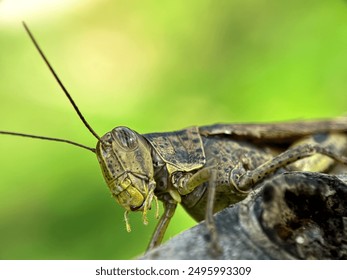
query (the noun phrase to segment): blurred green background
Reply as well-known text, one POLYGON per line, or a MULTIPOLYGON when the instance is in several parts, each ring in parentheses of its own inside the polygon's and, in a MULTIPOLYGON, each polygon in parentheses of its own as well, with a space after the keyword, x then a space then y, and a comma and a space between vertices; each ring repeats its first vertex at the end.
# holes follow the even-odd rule
MULTIPOLYGON (((7 9, 8 0, 0 3, 0 129, 71 139, 94 147, 96 141, 82 125, 24 31, 20 21, 25 20, 87 119, 100 135, 119 125, 126 125, 141 133, 177 130, 192 125, 202 125, 220 122, 275 121, 333 117, 347 112, 347 2, 340 0, 279 1, 275 0, 185 1, 76 1, 56 1, 57 8, 42 7, 33 0, 33 9, 24 14, 14 9, 13 16, 7 9)), ((123 210, 111 198, 94 155, 87 151, 63 144, 1 135, 0 140, 0 259, 128 259, 143 254, 156 223, 153 211, 149 214, 150 225, 143 226, 140 213, 130 213, 130 220, 133 231, 127 234, 123 219, 123 210)), ((196 223, 180 208, 167 231, 167 239, 196 223)))

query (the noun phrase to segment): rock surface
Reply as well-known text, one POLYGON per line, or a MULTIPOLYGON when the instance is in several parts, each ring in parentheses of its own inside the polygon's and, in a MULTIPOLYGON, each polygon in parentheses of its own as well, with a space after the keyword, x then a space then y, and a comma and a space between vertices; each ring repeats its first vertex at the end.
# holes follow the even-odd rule
POLYGON ((247 199, 214 215, 218 233, 218 242, 223 251, 217 255, 213 249, 208 232, 204 222, 178 235, 159 247, 145 254, 141 259, 257 259, 347 259, 347 176, 338 176, 306 172, 288 172, 276 176, 271 179, 262 183, 257 190, 250 194, 247 199))

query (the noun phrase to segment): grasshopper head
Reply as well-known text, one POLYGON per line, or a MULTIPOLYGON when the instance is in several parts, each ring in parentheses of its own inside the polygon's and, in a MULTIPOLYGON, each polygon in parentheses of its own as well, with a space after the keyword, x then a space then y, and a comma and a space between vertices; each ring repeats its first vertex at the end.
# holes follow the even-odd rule
POLYGON ((115 127, 112 131, 105 134, 97 144, 96 151, 97 157, 107 184, 113 196, 119 204, 125 208, 125 217, 127 230, 130 231, 130 227, 127 218, 128 211, 143 211, 143 222, 147 225, 147 210, 150 209, 153 197, 157 203, 157 199, 154 193, 155 186, 153 164, 151 154, 151 149, 147 142, 141 135, 126 127, 115 127))

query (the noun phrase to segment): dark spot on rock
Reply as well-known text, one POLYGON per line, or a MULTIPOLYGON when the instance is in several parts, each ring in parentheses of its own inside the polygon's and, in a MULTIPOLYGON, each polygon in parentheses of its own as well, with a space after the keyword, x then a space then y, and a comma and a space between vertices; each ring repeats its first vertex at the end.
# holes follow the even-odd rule
POLYGON ((211 241, 211 237, 210 234, 206 233, 203 235, 203 239, 207 242, 210 242, 211 241))
POLYGON ((274 196, 274 187, 272 186, 267 186, 264 188, 263 195, 263 201, 266 203, 271 202, 273 200, 274 196))

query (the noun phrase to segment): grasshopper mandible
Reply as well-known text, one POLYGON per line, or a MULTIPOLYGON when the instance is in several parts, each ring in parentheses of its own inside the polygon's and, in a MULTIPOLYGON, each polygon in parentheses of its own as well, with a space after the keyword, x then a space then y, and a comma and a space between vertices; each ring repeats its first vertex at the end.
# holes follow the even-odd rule
POLYGON ((104 177, 113 197, 125 210, 126 230, 131 231, 127 216, 130 211, 142 211, 144 225, 148 223, 147 214, 154 201, 156 206, 156 215, 158 219, 158 200, 163 202, 164 212, 159 221, 148 247, 150 249, 159 245, 175 211, 177 204, 181 203, 188 213, 198 221, 205 219, 212 238, 216 243, 216 232, 212 214, 244 199, 258 183, 284 168, 288 169, 323 172, 330 171, 339 162, 346 165, 347 139, 347 117, 326 120, 263 124, 219 124, 199 127, 195 126, 183 130, 164 133, 152 133, 142 135, 124 126, 116 127, 101 137, 94 131, 85 119, 69 93, 50 64, 27 26, 23 23, 25 29, 38 51, 83 123, 98 141, 95 149, 78 143, 63 139, 12 132, 0 131, 1 134, 35 138, 44 140, 64 142, 89 150, 96 154, 104 177))

